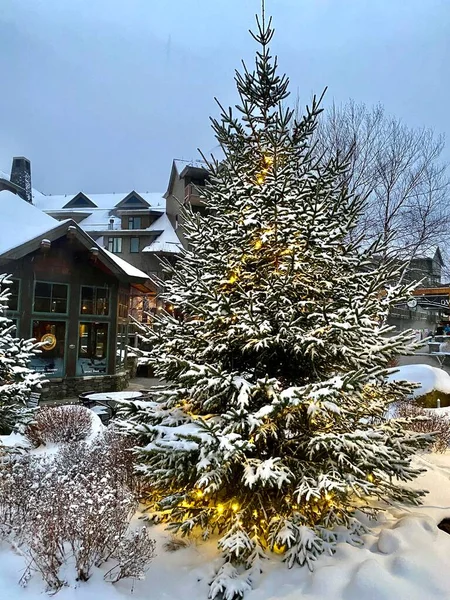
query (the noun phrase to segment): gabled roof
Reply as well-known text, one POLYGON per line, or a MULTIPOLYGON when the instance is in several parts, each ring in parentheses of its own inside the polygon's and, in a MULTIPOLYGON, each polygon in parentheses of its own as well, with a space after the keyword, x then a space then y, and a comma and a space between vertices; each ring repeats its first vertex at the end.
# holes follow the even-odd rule
POLYGON ((18 259, 41 247, 41 242, 45 239, 51 242, 60 238, 70 232, 89 250, 95 249, 99 260, 120 279, 138 284, 145 284, 150 281, 148 275, 101 247, 73 220, 59 222, 9 191, 0 191, 0 221, 2 233, 0 237, 0 259, 18 259))
MULTIPOLYGON (((78 194, 58 195, 40 195, 33 200, 34 204, 42 210, 47 211, 59 210, 64 208, 70 201, 76 198, 78 194)), ((98 209, 111 210, 118 206, 125 199, 130 195, 129 191, 126 193, 93 194, 83 193, 98 209)), ((158 210, 165 210, 165 199, 161 193, 139 193, 138 196, 143 199, 150 208, 158 210)), ((84 210, 88 207, 80 207, 80 210, 84 210)))
POLYGON ((97 205, 91 200, 82 192, 80 192, 70 200, 67 204, 62 207, 62 209, 74 208, 75 207, 84 208, 88 207, 97 208, 97 205))
POLYGON ((185 175, 187 169, 192 168, 196 170, 199 174, 207 170, 204 161, 198 160, 192 161, 194 160, 173 159, 172 166, 167 189, 164 195, 166 199, 170 196, 177 176, 178 178, 185 175))
POLYGON ((140 207, 145 208, 149 208, 150 206, 148 202, 144 200, 141 195, 134 191, 132 191, 122 200, 117 204, 113 207, 117 209, 121 208, 140 207))

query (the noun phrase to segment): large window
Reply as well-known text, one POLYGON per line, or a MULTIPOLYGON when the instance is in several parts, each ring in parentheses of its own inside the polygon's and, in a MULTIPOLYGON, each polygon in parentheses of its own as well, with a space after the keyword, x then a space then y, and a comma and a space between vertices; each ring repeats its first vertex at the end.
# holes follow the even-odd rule
POLYGON ((141 229, 141 217, 139 216, 130 216, 128 219, 128 229, 141 229))
POLYGON ((44 376, 62 377, 64 373, 64 358, 66 327, 66 323, 61 321, 33 320, 32 331, 32 336, 43 345, 40 346, 41 353, 33 357, 30 362, 31 368, 46 375, 44 376))
POLYGON ((81 322, 79 325, 79 337, 77 367, 77 375, 93 375, 107 373, 107 356, 108 334, 108 324, 95 322, 81 322))
POLYGON ((81 286, 81 314, 96 315, 109 315, 109 289, 103 287, 81 286))
POLYGON ((130 240, 130 253, 138 253, 139 251, 139 238, 137 237, 131 237, 130 240))
POLYGON ((117 253, 121 253, 122 251, 122 238, 120 237, 109 237, 108 240, 108 249, 110 252, 117 253))
POLYGON ((35 285, 34 306, 34 312, 67 314, 67 308, 68 286, 65 284, 60 284, 36 281, 35 285))

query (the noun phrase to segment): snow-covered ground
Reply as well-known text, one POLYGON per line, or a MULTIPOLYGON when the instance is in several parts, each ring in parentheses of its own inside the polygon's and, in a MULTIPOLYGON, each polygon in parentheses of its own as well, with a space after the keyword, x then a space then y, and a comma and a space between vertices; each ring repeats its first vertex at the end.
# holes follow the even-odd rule
MULTIPOLYGON (((450 535, 439 530, 436 525, 443 517, 450 517, 450 451, 442 455, 429 454, 416 459, 428 471, 413 485, 430 490, 422 507, 413 508, 399 507, 390 509, 371 534, 365 536, 365 546, 358 549, 342 543, 333 557, 321 557, 312 575, 306 568, 287 569, 278 556, 269 559, 257 586, 246 596, 247 600, 371 600, 450 600, 450 535)), ((175 552, 167 552, 163 545, 170 537, 161 525, 152 529, 153 536, 157 541, 157 556, 151 564, 145 582, 125 580, 113 585, 103 581, 103 574, 108 568, 97 569, 88 583, 71 582, 57 594, 58 600, 162 600, 206 600, 208 593, 208 583, 219 560, 214 542, 193 542, 187 547, 175 552)), ((6 542, 0 545, 0 598, 7 600, 42 600, 45 587, 38 574, 34 575, 25 589, 17 585, 25 566, 24 558, 10 549, 6 542)))
MULTIPOLYGON (((450 600, 450 535, 438 529, 437 524, 445 517, 450 517, 450 450, 443 454, 427 454, 416 457, 416 462, 427 471, 411 485, 429 492, 421 507, 393 506, 382 515, 373 530, 364 537, 364 546, 360 548, 341 543, 334 557, 324 556, 318 560, 314 573, 299 567, 288 570, 277 554, 266 562, 264 571, 254 589, 246 595, 246 600, 386 600, 450 600)), ((71 580, 71 569, 67 569, 68 585, 58 592, 57 600, 206 600, 208 596, 209 582, 221 561, 214 540, 206 542, 193 540, 185 547, 175 552, 169 552, 163 547, 170 537, 162 525, 151 528, 152 535, 157 542, 156 556, 149 568, 146 579, 142 581, 123 580, 113 585, 102 580, 109 564, 95 570, 89 582, 82 583, 71 580)), ((7 543, 0 544, 0 600, 42 600, 45 595, 45 585, 37 572, 23 589, 18 582, 25 568, 25 559, 7 543)), ((441 370, 425 365, 412 365, 400 368, 391 378, 421 383, 420 394, 436 389, 450 393, 450 376, 441 370)), ((22 442, 20 436, 9 436, 0 440, 11 445, 22 442)), ((101 426, 99 419, 94 419, 95 431, 101 426)))

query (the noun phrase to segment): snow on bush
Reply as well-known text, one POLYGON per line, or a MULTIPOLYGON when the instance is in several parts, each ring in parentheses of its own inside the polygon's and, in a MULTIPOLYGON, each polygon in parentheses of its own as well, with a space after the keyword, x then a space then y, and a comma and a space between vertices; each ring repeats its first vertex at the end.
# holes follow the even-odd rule
POLYGON ((450 422, 446 413, 441 413, 435 409, 426 409, 409 402, 402 402, 396 408, 396 417, 402 419, 406 419, 405 428, 418 433, 433 435, 434 439, 432 450, 436 452, 444 453, 450 445, 450 422))
POLYGON ((71 443, 80 441, 86 439, 91 432, 93 423, 93 412, 83 406, 67 405, 65 406, 43 407, 38 409, 35 413, 34 418, 32 423, 28 425, 24 433, 33 446, 36 447, 53 443, 71 443))
POLYGON ((22 579, 25 584, 34 570, 40 572, 50 591, 57 591, 64 583, 62 572, 69 560, 74 563, 77 580, 86 581, 92 574, 92 569, 112 558, 116 562, 107 574, 107 579, 114 582, 125 577, 142 578, 154 554, 154 542, 149 537, 146 529, 129 533, 129 522, 137 507, 136 497, 127 484, 129 465, 120 463, 119 458, 125 451, 124 443, 119 435, 110 432, 99 435, 92 443, 78 442, 63 445, 56 454, 48 455, 7 455, 0 468, 0 517, 2 525, 0 534, 16 544, 27 558, 28 565, 22 579))

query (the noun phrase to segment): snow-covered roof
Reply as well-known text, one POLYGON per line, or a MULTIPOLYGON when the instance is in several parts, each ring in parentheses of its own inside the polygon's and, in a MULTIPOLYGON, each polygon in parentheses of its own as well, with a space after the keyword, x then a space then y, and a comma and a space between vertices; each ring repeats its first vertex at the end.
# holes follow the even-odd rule
POLYGON ((34 238, 44 234, 62 224, 61 223, 43 212, 17 195, 6 190, 0 191, 0 225, 1 229, 0 238, 0 255, 34 238))
POLYGON ((2 190, 0 194, 0 222, 1 226, 0 241, 0 256, 35 239, 52 238, 52 234, 57 237, 63 233, 54 231, 62 229, 67 224, 66 230, 69 226, 75 227, 85 244, 97 248, 100 254, 112 261, 119 267, 121 271, 130 277, 148 280, 148 275, 127 262, 98 245, 92 238, 70 219, 62 222, 55 219, 10 191, 2 190))
POLYGON ((116 254, 112 253, 105 249, 102 250, 128 275, 132 277, 135 277, 148 279, 148 275, 142 271, 132 265, 119 257, 116 254))
MULTIPOLYGON (((57 195, 40 195, 36 200, 36 206, 42 210, 48 211, 55 210, 60 210, 74 198, 79 194, 57 195)), ((124 199, 129 195, 129 191, 125 193, 93 194, 84 193, 84 195, 94 203, 98 209, 107 209, 111 210, 124 199)), ((150 209, 156 209, 165 210, 165 200, 162 193, 141 193, 137 192, 138 196, 142 197, 149 205, 150 209)), ((65 210, 72 211, 89 212, 97 209, 87 206, 77 208, 73 207, 65 210)))
POLYGON ((197 160, 173 159, 175 160, 173 162, 179 174, 188 166, 198 168, 205 169, 206 167, 206 163, 202 160, 199 159, 197 160))
POLYGON ((147 246, 143 248, 142 252, 160 252, 170 254, 179 254, 182 250, 182 245, 167 215, 164 212, 149 228, 149 230, 163 230, 161 234, 151 243, 147 246))

